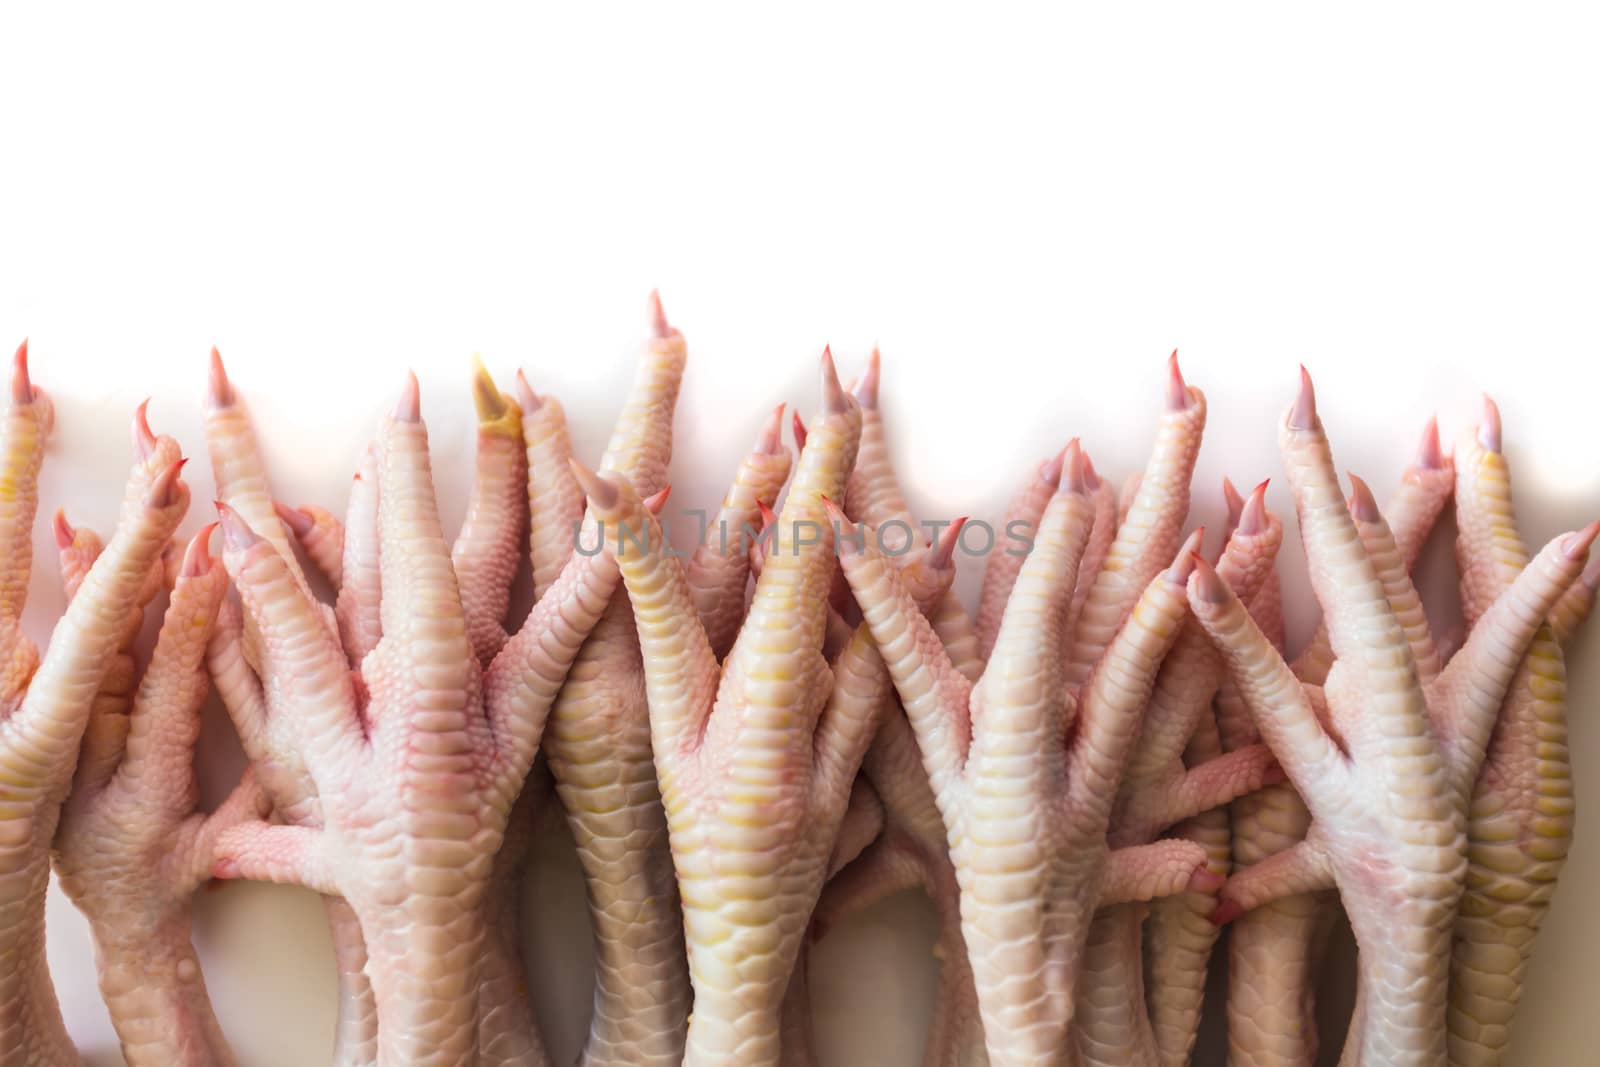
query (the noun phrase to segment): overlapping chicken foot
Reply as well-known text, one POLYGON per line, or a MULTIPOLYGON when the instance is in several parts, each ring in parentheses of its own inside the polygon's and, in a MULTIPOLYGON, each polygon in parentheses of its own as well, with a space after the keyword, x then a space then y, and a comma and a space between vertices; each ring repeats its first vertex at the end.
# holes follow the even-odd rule
MULTIPOLYGON (((1473 1067, 1503 1064, 1528 960, 1572 841, 1574 802, 1566 719, 1566 669, 1561 647, 1590 611, 1600 579, 1600 563, 1595 563, 1574 583, 1538 631, 1517 669, 1494 730, 1467 809, 1468 875, 1453 942, 1449 1020, 1450 1063, 1473 1067)), ((1498 409, 1486 398, 1483 420, 1457 449, 1457 547, 1464 613, 1474 633, 1491 607, 1530 563, 1517 527, 1498 409)))
POLYGON ((1360 1005, 1345 1050, 1345 1063, 1397 1065, 1444 1063, 1448 945, 1466 872, 1465 811, 1467 797, 1512 672, 1545 615, 1577 577, 1599 526, 1554 540, 1494 607, 1444 670, 1394 538, 1366 488, 1357 480, 1348 507, 1342 497, 1308 377, 1303 374, 1300 394, 1279 431, 1315 591, 1326 613, 1335 661, 1322 688, 1301 684, 1222 579, 1202 561, 1189 584, 1189 600, 1197 618, 1216 641, 1261 732, 1304 799, 1314 819, 1304 841, 1229 878, 1219 909, 1219 919, 1284 895, 1339 886, 1359 944, 1360 1005))
MULTIPOLYGON (((108 674, 125 640, 129 605, 137 603, 190 501, 175 443, 165 437, 132 467, 115 535, 85 573, 42 658, 19 626, 31 565, 32 526, 37 508, 37 479, 53 417, 50 399, 30 381, 25 342, 13 362, 7 406, 0 422, 0 598, 0 830, 0 1064, 36 1067, 67 1067, 81 1062, 65 1030, 46 965, 44 919, 52 842, 72 783, 81 743, 108 674)), ((115 1006, 124 1025, 140 1013, 126 1000, 115 1006)), ((92 761, 100 771, 110 760, 92 761)))
MULTIPOLYGON (((1338 900, 1330 890, 1276 899, 1236 918, 1230 926, 1227 1010, 1230 1063, 1237 1067, 1309 1067, 1316 1062, 1315 992, 1324 949, 1336 918, 1338 900)), ((1429 420, 1418 449, 1386 511, 1400 557, 1385 564, 1410 572, 1452 490, 1454 475, 1450 459, 1442 453, 1436 422, 1429 420)), ((1240 868, 1255 864, 1303 840, 1311 817, 1291 784, 1271 786, 1236 800, 1230 810, 1234 864, 1240 868)), ((1260 736, 1232 678, 1225 678, 1217 698, 1218 723, 1224 748, 1230 751, 1261 742, 1260 736)), ((1281 592, 1274 576, 1249 603, 1251 617, 1279 651, 1284 645, 1281 592)), ((1321 682, 1333 660, 1325 626, 1321 626, 1295 664, 1301 681, 1321 682)))
POLYGON ((229 710, 262 780, 301 767, 309 778, 316 819, 281 825, 247 824, 224 833, 214 874, 296 883, 347 900, 361 922, 378 1019, 379 1064, 466 1064, 478 1062, 480 969, 490 912, 486 890, 508 816, 532 764, 548 709, 570 665, 618 583, 608 561, 576 558, 484 670, 474 644, 476 597, 463 593, 441 531, 416 383, 412 377, 378 435, 376 497, 379 639, 354 673, 325 615, 296 578, 290 559, 229 506, 221 507, 226 565, 258 636, 259 680, 240 678, 229 710))

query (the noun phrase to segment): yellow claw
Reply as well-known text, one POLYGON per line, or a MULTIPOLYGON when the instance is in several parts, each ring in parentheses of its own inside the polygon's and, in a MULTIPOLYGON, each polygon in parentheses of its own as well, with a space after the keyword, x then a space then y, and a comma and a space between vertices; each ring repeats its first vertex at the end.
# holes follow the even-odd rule
POLYGON ((509 436, 521 436, 521 410, 513 399, 499 390, 480 357, 476 353, 473 357, 472 391, 481 433, 497 433, 509 436))

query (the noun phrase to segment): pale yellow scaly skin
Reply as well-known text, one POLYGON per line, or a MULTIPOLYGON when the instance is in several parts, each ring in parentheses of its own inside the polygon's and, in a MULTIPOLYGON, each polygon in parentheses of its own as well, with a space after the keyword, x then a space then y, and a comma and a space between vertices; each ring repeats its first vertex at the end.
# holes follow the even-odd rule
MULTIPOLYGON (((628 596, 619 592, 582 650, 553 708, 544 745, 585 875, 596 960, 594 1009, 580 1067, 678 1064, 683 1060, 690 1003, 689 972, 664 810, 653 762, 643 660, 628 596)), ((731 632, 743 614, 749 555, 738 545, 742 527, 758 520, 758 501, 771 503, 787 478, 790 456, 778 445, 776 413, 740 469, 718 516, 730 528, 726 553, 711 529, 690 567, 697 608, 709 631, 731 632)), ((665 489, 674 407, 687 355, 682 333, 668 325, 655 302, 656 335, 647 345, 632 388, 601 463, 647 497, 665 489)), ((590 514, 582 543, 589 552, 602 536, 590 514)), ((540 469, 563 467, 570 454, 535 457, 540 469)), ((542 437, 560 447, 566 434, 549 432, 542 437)))
MULTIPOLYGON (((1324 948, 1338 913, 1329 892, 1273 900, 1234 920, 1229 932, 1228 1038, 1230 1062, 1238 1067, 1313 1067, 1319 1043, 1315 1025, 1314 999, 1324 948)), ((1413 464, 1407 469, 1387 511, 1400 558, 1388 565, 1408 574, 1453 488, 1453 468, 1440 448, 1436 423, 1430 420, 1413 464)), ((1239 799, 1230 807, 1235 869, 1253 865, 1303 840, 1311 815, 1292 785, 1278 785, 1239 799)), ((1231 751, 1262 740, 1232 679, 1225 679, 1217 699, 1218 722, 1224 748, 1231 751)), ((1279 651, 1284 646, 1281 587, 1272 580, 1249 602, 1251 617, 1279 651)), ((1323 626, 1295 664, 1302 681, 1324 680, 1333 658, 1323 626)))
POLYGON ((1083 944, 1096 906, 1144 899, 1183 886, 1203 860, 1198 849, 1143 849, 1109 857, 1105 836, 1113 795, 1132 742, 1137 717, 1185 614, 1179 589, 1189 564, 1154 578, 1103 656, 1084 695, 1071 744, 1065 734, 1072 697, 1063 675, 1064 627, 1093 514, 1081 454, 1070 445, 1060 488, 1047 509, 1032 552, 1015 580, 993 654, 976 687, 956 668, 898 574, 869 539, 864 551, 845 546, 843 561, 853 591, 893 677, 915 734, 958 875, 963 934, 974 974, 989 1061, 996 1065, 1071 1063, 1070 1027, 1083 944))
MULTIPOLYGON (((95 944, 101 991, 130 1066, 230 1065, 236 1061, 213 1014, 190 937, 190 908, 193 895, 209 876, 217 834, 241 820, 266 814, 265 797, 247 781, 211 817, 199 813, 193 763, 200 708, 208 691, 203 658, 227 578, 207 551, 210 526, 195 537, 180 565, 153 657, 127 707, 97 703, 98 740, 86 740, 72 792, 64 808, 52 855, 61 887, 87 917, 95 944)), ((79 531, 61 548, 69 598, 75 596, 85 569, 100 552, 99 541, 88 531, 79 531)), ((150 439, 150 466, 176 457, 176 444, 150 439)), ((128 616, 134 631, 144 615, 142 599, 128 616)))
MULTIPOLYGON (((309 590, 293 549, 287 511, 275 505, 247 408, 228 378, 219 353, 212 349, 206 405, 205 432, 218 500, 227 504, 276 548, 291 577, 303 589, 309 590)), ((343 545, 340 603, 333 614, 319 608, 324 625, 341 633, 352 668, 378 640, 377 585, 375 458, 368 457, 354 486, 343 545), (373 504, 370 523, 361 521, 362 502, 373 504)), ((368 1067, 377 1055, 376 1013, 371 984, 365 972, 367 955, 357 918, 344 901, 331 897, 324 900, 335 957, 339 996, 333 1057, 334 1067, 368 1067)), ((219 694, 230 711, 253 698, 260 664, 259 638, 252 619, 231 598, 221 606, 206 660, 219 694)), ((322 817, 313 782, 288 733, 289 723, 274 721, 282 763, 258 770, 258 780, 271 798, 277 819, 309 827, 320 826, 322 817)))
MULTIPOLYGON (((1152 844, 1171 826, 1282 779, 1269 750, 1260 744, 1223 755, 1191 770, 1182 760, 1202 718, 1206 717, 1223 673, 1221 662, 1204 631, 1190 619, 1162 664, 1110 819, 1109 842, 1116 850, 1152 844)), ((1142 928, 1149 909, 1140 903, 1108 909, 1096 917, 1083 964, 1085 977, 1075 1025, 1082 1064, 1150 1067, 1163 1061, 1152 1014, 1155 990, 1146 995, 1142 928)), ((1265 482, 1253 495, 1218 564, 1220 571, 1249 596, 1262 587, 1282 537, 1281 523, 1264 508, 1265 482)), ((1197 845, 1203 866, 1188 889, 1216 891, 1222 882, 1210 871, 1211 853, 1197 845)), ((1175 1058, 1185 1059, 1194 1036, 1191 1030, 1175 1058)), ((1168 507, 1183 510, 1188 502, 1186 493, 1168 507)), ((1203 982, 1203 965, 1190 982, 1203 982)), ((1146 477, 1143 484, 1158 484, 1162 479, 1146 477)))
POLYGON ((222 507, 226 565, 259 636, 259 679, 237 679, 229 710, 264 786, 302 766, 311 782, 317 825, 248 823, 223 833, 214 874, 298 883, 348 900, 364 932, 378 1023, 379 1065, 478 1063, 482 959, 489 930, 488 885, 508 817, 533 761, 547 712, 575 655, 617 586, 616 570, 605 561, 574 560, 486 669, 480 667, 463 596, 440 527, 414 377, 379 433, 377 493, 381 638, 354 674, 324 611, 305 593, 282 554, 227 506, 222 507))
POLYGON ((694 1002, 684 1061, 690 1067, 740 1063, 759 1067, 778 1063, 783 1000, 882 695, 854 695, 853 682, 877 662, 870 640, 859 633, 831 667, 822 655, 833 563, 832 534, 821 498, 841 496, 859 439, 860 411, 842 389, 825 354, 822 413, 815 421, 782 513, 780 543, 766 558, 750 610, 724 665, 719 669, 679 560, 666 554, 658 524, 645 522, 631 486, 588 475, 591 507, 610 527, 648 525, 646 543, 608 537, 607 550, 617 555, 632 603, 644 662, 653 748, 682 902, 694 1002))
POLYGON ((1512 671, 1548 611, 1577 576, 1595 531, 1563 537, 1546 548, 1443 671, 1394 536, 1359 480, 1348 508, 1342 498, 1308 378, 1303 375, 1300 397, 1282 425, 1281 441, 1315 590, 1327 614, 1335 661, 1323 687, 1302 685, 1214 570, 1200 565, 1188 591, 1195 614, 1218 644, 1263 737, 1278 756, 1314 817, 1304 841, 1232 876, 1224 890, 1219 919, 1268 901, 1338 885, 1360 947, 1358 1012, 1345 1047, 1344 1063, 1397 1065, 1445 1063, 1445 1011, 1450 938, 1466 872, 1465 813, 1467 798, 1512 671))
MULTIPOLYGON (((1451 966, 1450 1060, 1465 1067, 1490 1067, 1504 1062, 1523 974, 1572 841, 1574 801, 1566 722, 1566 672, 1560 641, 1583 622, 1600 575, 1592 571, 1582 577, 1551 613, 1551 624, 1541 627, 1513 679, 1468 808, 1469 865, 1467 887, 1457 919, 1451 966)), ((1469 626, 1475 627, 1481 615, 1527 566, 1528 555, 1516 525, 1508 466, 1500 450, 1499 416, 1490 405, 1484 423, 1457 450, 1458 559, 1462 577, 1463 607, 1469 626)))
POLYGON ((81 1062, 63 1025, 45 961, 44 910, 50 867, 49 852, 73 778, 81 738, 126 633, 127 606, 139 598, 188 504, 188 489, 178 477, 177 446, 164 437, 151 455, 157 467, 138 461, 131 474, 115 536, 83 576, 80 589, 57 626, 42 661, 17 626, 31 560, 32 521, 37 507, 37 475, 53 417, 49 400, 27 377, 25 345, 14 364, 9 402, 0 422, 0 611, 0 662, 7 664, 0 694, 0 1063, 10 1067, 71 1067, 81 1062))

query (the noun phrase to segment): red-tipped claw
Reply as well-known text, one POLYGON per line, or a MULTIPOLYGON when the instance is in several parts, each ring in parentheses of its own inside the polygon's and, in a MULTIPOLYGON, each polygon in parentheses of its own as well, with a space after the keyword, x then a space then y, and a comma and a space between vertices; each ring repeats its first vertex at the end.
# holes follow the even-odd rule
POLYGON ((1236 534, 1243 536, 1252 536, 1260 533, 1267 528, 1267 513, 1265 503, 1265 495, 1271 479, 1264 480, 1255 487, 1247 500, 1242 504, 1235 529, 1236 534))
POLYGON ((1590 548, 1600 534, 1600 520, 1596 520, 1579 530, 1567 535, 1562 542, 1562 550, 1569 558, 1576 559, 1586 558, 1590 548))
POLYGON ((1210 917, 1210 921, 1215 925, 1220 927, 1233 921, 1245 912, 1242 905, 1236 901, 1229 899, 1223 899, 1218 902, 1210 917))
POLYGON ((1204 563, 1200 556, 1204 544, 1205 527, 1201 526, 1192 531, 1184 541, 1167 573, 1168 580, 1177 585, 1185 585, 1198 564, 1204 563))
POLYGON ((210 351, 207 402, 211 408, 222 408, 230 406, 235 402, 235 394, 218 349, 214 345, 210 351))
POLYGON ((842 414, 848 410, 850 401, 839 380, 831 353, 831 347, 825 347, 821 360, 821 382, 822 410, 825 415, 842 414))
POLYGON ((1486 393, 1483 398, 1483 413, 1477 435, 1479 443, 1487 450, 1494 453, 1500 453, 1502 446, 1502 426, 1500 413, 1496 404, 1486 393))
POLYGON ((219 516, 225 548, 236 551, 244 551, 262 539, 231 506, 217 499, 214 504, 219 516))
POLYGON ((671 325, 667 318, 658 290, 652 289, 649 298, 649 312, 653 331, 656 338, 663 339, 671 337, 678 332, 671 325))
POLYGON ((866 369, 854 386, 853 395, 863 410, 875 410, 878 405, 878 400, 880 377, 880 356, 879 349, 875 344, 868 358, 866 369))
POLYGON ((408 369, 399 399, 392 416, 395 421, 412 423, 420 421, 420 386, 414 373, 408 369))
POLYGON ((1166 406, 1168 411, 1182 411, 1188 407, 1190 400, 1188 389, 1179 367, 1177 350, 1175 348, 1169 357, 1166 390, 1166 406))
POLYGON ((792 415, 792 430, 798 451, 803 451, 808 437, 808 431, 798 411, 794 411, 792 415))
POLYGON ((1244 499, 1228 477, 1224 475, 1222 489, 1227 515, 1228 524, 1232 527, 1237 527, 1241 517, 1244 505, 1244 499))
POLYGON ((11 383, 11 401, 14 406, 24 406, 33 402, 34 394, 28 368, 28 340, 24 339, 15 352, 13 363, 11 383))
POLYGON ((617 485, 604 476, 594 471, 575 459, 569 459, 569 465, 575 477, 586 496, 596 508, 603 510, 614 508, 620 499, 620 491, 617 485))
POLYGON ((1073 438, 1063 451, 1062 468, 1059 490, 1065 492, 1083 494, 1087 492, 1088 488, 1084 455, 1078 438, 1073 438))
POLYGON ((1436 417, 1430 417, 1423 433, 1416 459, 1416 465, 1423 469, 1433 470, 1442 469, 1444 465, 1444 459, 1436 417))
POLYGON ((1213 604, 1220 604, 1227 600, 1227 587, 1213 567, 1203 559, 1194 555, 1190 585, 1195 595, 1202 601, 1213 604))
POLYGON ((214 522, 201 528, 187 546, 180 570, 180 577, 198 577, 208 572, 211 565, 209 546, 210 537, 219 524, 214 522))
POLYGON ((176 498, 181 470, 187 462, 187 458, 180 458, 164 469, 152 482, 148 494, 147 499, 150 506, 158 509, 170 506, 176 498))
POLYGON ((514 386, 518 402, 524 414, 531 414, 543 407, 543 402, 531 388, 523 371, 519 368, 515 375, 515 382, 514 386))
POLYGON ((643 500, 643 507, 653 515, 659 515, 669 498, 673 487, 669 485, 643 500))
POLYGON ((757 454, 777 454, 781 448, 781 436, 782 416, 785 410, 785 404, 780 403, 767 418, 762 427, 755 449, 757 454))
POLYGON ((302 538, 311 533, 315 526, 315 520, 298 509, 292 508, 280 502, 274 501, 274 509, 278 517, 296 538, 302 538))
POLYGON ((968 522, 969 516, 962 516, 953 521, 942 533, 934 545, 929 560, 934 567, 942 569, 951 565, 964 525, 968 522))
POLYGON ((1317 416, 1314 389, 1311 377, 1305 367, 1300 365, 1300 385, 1297 397, 1289 416, 1288 425, 1291 430, 1311 430, 1317 426, 1317 416))
POLYGON ((1208 866, 1202 865, 1195 869, 1187 885, 1188 892, 1214 893, 1218 891, 1225 885, 1227 880, 1225 876, 1213 871, 1208 866))
POLYGON ((55 513, 53 519, 53 532, 58 549, 67 549, 75 542, 76 532, 65 516, 64 509, 58 509, 55 513))
POLYGON ((138 460, 142 462, 150 456, 156 447, 156 438, 149 424, 147 411, 150 401, 148 397, 137 406, 132 425, 132 438, 135 454, 138 460))
POLYGON ((757 500, 758 506, 762 521, 762 530, 763 532, 777 522, 779 518, 778 514, 764 501, 757 500))
POLYGON ((1381 515, 1375 498, 1368 484, 1351 471, 1348 475, 1352 488, 1352 492, 1348 505, 1353 518, 1358 522, 1369 524, 1379 522, 1381 515))

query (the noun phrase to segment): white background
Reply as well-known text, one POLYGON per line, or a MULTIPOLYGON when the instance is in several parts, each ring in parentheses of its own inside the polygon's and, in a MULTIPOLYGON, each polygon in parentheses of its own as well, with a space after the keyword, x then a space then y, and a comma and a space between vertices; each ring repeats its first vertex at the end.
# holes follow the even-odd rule
MULTIPOLYGON (((1307 362, 1341 462, 1391 487, 1430 411, 1455 435, 1488 389, 1501 401, 1525 534, 1535 543, 1600 514, 1595 408, 1600 229, 1595 15, 1558 6, 1341 6, 1336 14, 1270 5, 1143 5, 1113 14, 698 5, 694 14, 611 5, 565 16, 441 5, 426 14, 279 4, 266 9, 9 10, 0 23, 0 339, 31 336, 36 377, 59 403, 41 510, 107 528, 127 469, 126 417, 149 394, 153 422, 202 456, 198 411, 208 346, 218 343, 254 409, 281 496, 339 507, 359 448, 409 365, 422 377, 447 523, 462 513, 472 420, 464 382, 471 352, 564 398, 585 456, 597 458, 631 367, 646 291, 657 285, 692 346, 673 469, 679 504, 712 504, 763 413, 780 398, 813 408, 815 354, 830 341, 849 375, 875 340, 884 345, 886 405, 901 473, 922 516, 996 516, 1025 466, 1079 433, 1103 470, 1119 478, 1143 463, 1169 349, 1211 400, 1210 426, 1196 481, 1196 520, 1216 518, 1221 474, 1247 485, 1278 470, 1273 422, 1307 362)), ((201 898, 197 934, 213 999, 244 1063, 297 1066, 325 1059, 334 1000, 321 908, 293 890, 238 885, 201 898)), ((888 902, 823 944, 815 982, 825 1064, 915 1065, 931 989, 929 911, 909 895, 888 902)), ((1600 933, 1588 905, 1600 891, 1600 818, 1586 815, 1533 969, 1512 1063, 1573 1063, 1587 1035, 1600 933)), ((570 842, 543 845, 530 946, 546 1033, 559 1062, 569 1062, 587 1020, 587 938, 570 842)), ((120 1062, 95 986, 87 936, 70 905, 51 902, 51 965, 71 1029, 94 1065, 120 1062)), ((1591 630, 1573 656, 1573 745, 1585 800, 1600 777, 1598 631, 1591 630)), ((48 522, 40 521, 28 624, 42 639, 61 607, 48 522)), ((204 773, 215 795, 239 769, 219 718, 206 740, 204 773)), ((1441 618, 1452 610, 1448 531, 1424 569, 1441 618)), ((1297 634, 1312 617, 1296 546, 1283 555, 1297 634)), ((206 521, 210 474, 199 462, 189 531, 206 521)))

